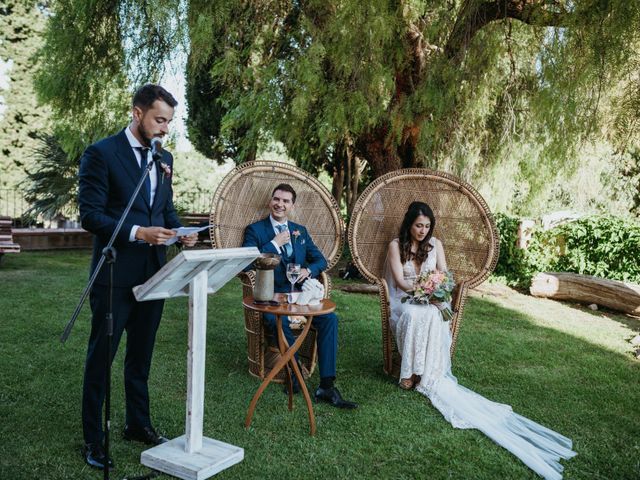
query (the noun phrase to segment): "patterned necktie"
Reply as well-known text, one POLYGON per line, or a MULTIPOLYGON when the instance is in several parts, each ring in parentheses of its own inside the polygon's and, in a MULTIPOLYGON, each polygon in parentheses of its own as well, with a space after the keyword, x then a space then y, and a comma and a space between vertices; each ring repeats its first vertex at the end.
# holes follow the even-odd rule
MULTIPOLYGON (((285 244, 281 247, 285 250, 286 257, 290 257, 292 255, 293 251, 292 244, 289 242, 285 244)), ((277 225, 276 227, 279 233, 283 232, 287 229, 287 225, 277 225)))
MULTIPOLYGON (((137 147, 141 154, 141 175, 143 175, 146 168, 148 164, 148 153, 150 149, 146 147, 137 147)), ((145 177, 144 188, 146 189, 147 195, 150 202, 151 196, 151 189, 150 174, 145 177)))

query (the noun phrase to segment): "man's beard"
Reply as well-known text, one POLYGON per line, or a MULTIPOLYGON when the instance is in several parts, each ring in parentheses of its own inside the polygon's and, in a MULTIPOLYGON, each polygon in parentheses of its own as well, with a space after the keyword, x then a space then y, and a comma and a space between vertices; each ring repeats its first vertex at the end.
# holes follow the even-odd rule
POLYGON ((137 128, 138 132, 140 136, 144 141, 145 146, 149 147, 151 143, 152 135, 151 137, 143 126, 142 123, 138 123, 137 128))

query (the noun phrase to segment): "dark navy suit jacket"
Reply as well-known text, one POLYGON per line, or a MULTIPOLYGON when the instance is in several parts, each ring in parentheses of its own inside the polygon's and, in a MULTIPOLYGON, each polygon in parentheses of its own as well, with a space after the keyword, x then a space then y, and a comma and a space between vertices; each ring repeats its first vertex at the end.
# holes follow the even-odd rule
MULTIPOLYGON (((288 220, 288 226, 291 237, 291 241, 293 248, 293 253, 291 258, 286 261, 284 257, 274 272, 274 288, 276 292, 287 292, 291 290, 291 285, 286 277, 286 263, 297 263, 311 271, 311 277, 316 278, 327 266, 327 262, 322 253, 314 243, 304 226, 288 220)), ((269 217, 265 218, 246 227, 244 236, 243 247, 255 246, 263 253, 278 253, 277 249, 271 242, 276 235, 269 217)))
MULTIPOLYGON (((79 204, 82 227, 95 235, 91 271, 93 271, 121 216, 141 176, 141 170, 123 129, 117 134, 102 140, 88 147, 81 158, 79 176, 79 204)), ((137 225, 144 227, 155 226, 175 228, 181 225, 173 205, 171 177, 162 178, 163 169, 156 167, 157 185, 153 205, 149 206, 149 196, 144 187, 139 193, 117 237, 114 245, 117 251, 117 258, 114 270, 114 286, 127 288, 144 283, 152 273, 166 262, 166 246, 151 246, 146 243, 130 242, 129 237, 132 226, 137 225)), ((104 285, 108 284, 108 269, 105 264, 96 280, 96 284, 104 285)), ((161 160, 173 170, 173 156, 165 151, 161 160)))

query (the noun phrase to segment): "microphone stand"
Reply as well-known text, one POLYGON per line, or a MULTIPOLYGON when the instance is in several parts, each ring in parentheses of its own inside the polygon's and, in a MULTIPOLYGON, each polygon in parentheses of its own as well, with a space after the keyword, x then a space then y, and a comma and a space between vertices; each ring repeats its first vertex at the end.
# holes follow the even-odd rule
POLYGON ((106 325, 107 333, 106 340, 107 344, 105 360, 105 376, 104 431, 104 448, 106 457, 104 467, 104 480, 108 480, 110 471, 109 461, 110 439, 110 407, 111 385, 111 355, 113 339, 113 274, 117 253, 113 245, 131 208, 152 168, 154 163, 161 158, 161 152, 154 153, 152 162, 148 163, 128 203, 117 224, 107 245, 102 251, 102 255, 82 294, 78 304, 71 318, 67 324, 60 338, 61 343, 65 343, 68 338, 85 301, 105 261, 109 266, 109 280, 108 284, 109 298, 109 304, 106 316, 106 325))

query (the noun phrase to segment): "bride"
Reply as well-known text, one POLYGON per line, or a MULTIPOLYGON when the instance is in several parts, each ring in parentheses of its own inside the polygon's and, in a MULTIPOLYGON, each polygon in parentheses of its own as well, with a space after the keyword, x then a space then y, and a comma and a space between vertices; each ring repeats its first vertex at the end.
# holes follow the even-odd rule
POLYGON ((389 244, 385 272, 385 278, 389 287, 391 310, 390 322, 402 359, 399 386, 404 389, 413 388, 428 398, 431 402, 455 428, 476 428, 515 455, 530 468, 545 479, 561 479, 563 467, 558 460, 574 457, 571 440, 541 425, 513 412, 510 406, 493 402, 458 384, 451 371, 450 349, 452 340, 448 321, 444 321, 440 309, 445 306, 414 304, 400 301, 414 288, 413 282, 420 273, 433 270, 446 271, 447 267, 442 243, 432 235, 436 222, 433 212, 427 204, 420 202, 413 202, 406 213, 400 229, 399 237, 389 244))

